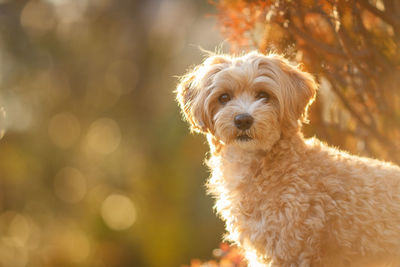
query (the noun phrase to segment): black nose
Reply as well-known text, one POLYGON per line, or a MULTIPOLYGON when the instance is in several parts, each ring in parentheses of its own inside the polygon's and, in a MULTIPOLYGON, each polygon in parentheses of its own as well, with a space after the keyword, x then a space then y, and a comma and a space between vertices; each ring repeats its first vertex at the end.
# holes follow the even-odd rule
POLYGON ((236 115, 234 119, 234 123, 236 127, 242 130, 246 130, 250 128, 253 123, 254 119, 253 118, 250 114, 245 113, 243 114, 236 115))

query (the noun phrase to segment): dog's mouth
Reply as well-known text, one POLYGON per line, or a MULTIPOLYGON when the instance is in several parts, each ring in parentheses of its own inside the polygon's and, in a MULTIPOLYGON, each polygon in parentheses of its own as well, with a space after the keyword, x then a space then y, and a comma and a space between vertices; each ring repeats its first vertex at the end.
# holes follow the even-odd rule
POLYGON ((246 142, 251 140, 254 139, 249 136, 245 134, 243 134, 238 136, 235 138, 239 141, 244 142, 246 142))

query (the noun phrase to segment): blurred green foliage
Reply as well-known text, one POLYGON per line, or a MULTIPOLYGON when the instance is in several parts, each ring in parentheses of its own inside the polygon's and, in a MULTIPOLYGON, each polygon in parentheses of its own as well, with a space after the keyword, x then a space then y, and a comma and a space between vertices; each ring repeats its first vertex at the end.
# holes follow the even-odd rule
POLYGON ((195 44, 211 50, 221 42, 214 18, 205 15, 213 10, 206 1, 162 0, 137 1, 127 0, 0 0, 0 105, 6 113, 0 112, 0 135, 7 131, 0 143, 0 267, 43 266, 177 266, 189 262, 193 258, 207 258, 219 243, 223 232, 223 225, 212 213, 212 200, 206 196, 203 185, 208 173, 202 164, 207 148, 202 137, 189 135, 185 124, 181 119, 172 91, 177 83, 174 75, 183 74, 188 66, 201 61, 201 53, 195 44))

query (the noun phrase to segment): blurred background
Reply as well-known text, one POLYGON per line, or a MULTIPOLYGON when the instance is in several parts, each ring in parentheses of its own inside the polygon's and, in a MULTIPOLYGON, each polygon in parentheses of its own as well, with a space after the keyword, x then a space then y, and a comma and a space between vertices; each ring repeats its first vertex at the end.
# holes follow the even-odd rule
POLYGON ((224 244, 218 250, 224 232, 223 225, 212 212, 212 199, 206 195, 204 185, 208 172, 203 163, 208 148, 202 136, 189 134, 187 125, 182 120, 173 94, 177 81, 176 75, 183 75, 187 68, 202 61, 204 53, 198 48, 238 53, 255 49, 265 53, 271 51, 282 53, 316 76, 321 86, 318 97, 311 110, 311 124, 304 127, 306 136, 316 136, 328 143, 357 154, 400 163, 400 2, 396 0, 335 0, 301 1, 222 0, 218 1, 172 0, 0 0, 0 242, 0 243, 0 267, 75 266, 179 266, 183 264, 201 265, 195 258, 201 259, 211 266, 239 266, 241 259, 224 244), (225 257, 224 262, 208 261, 213 256, 225 257))
POLYGON ((208 174, 203 162, 207 147, 201 136, 190 136, 186 124, 182 121, 173 94, 177 81, 176 75, 182 75, 189 66, 203 60, 198 46, 212 50, 223 41, 217 29, 215 16, 208 16, 215 10, 206 1, 166 0, 133 1, 129 0, 22 0, 14 1, 0 0, 0 124, 3 138, 0 142, 0 267, 42 266, 180 266, 195 257, 210 257, 213 248, 218 247, 223 231, 223 224, 213 215, 211 199, 205 195, 204 182, 208 174))

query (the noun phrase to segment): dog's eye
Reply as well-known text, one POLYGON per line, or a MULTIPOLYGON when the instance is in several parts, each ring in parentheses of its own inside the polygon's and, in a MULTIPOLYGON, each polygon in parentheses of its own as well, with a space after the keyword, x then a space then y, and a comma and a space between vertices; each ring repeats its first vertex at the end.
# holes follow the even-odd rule
POLYGON ((267 101, 269 100, 270 96, 268 93, 264 92, 258 92, 256 96, 257 99, 263 99, 267 101))
POLYGON ((220 95, 218 99, 221 104, 225 104, 231 100, 231 96, 227 93, 223 93, 225 94, 220 95))

